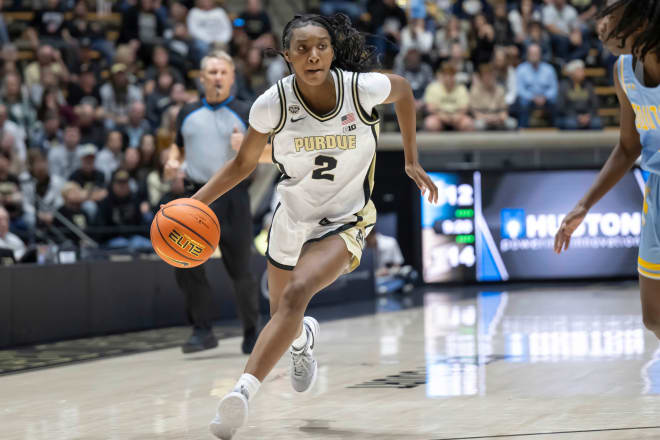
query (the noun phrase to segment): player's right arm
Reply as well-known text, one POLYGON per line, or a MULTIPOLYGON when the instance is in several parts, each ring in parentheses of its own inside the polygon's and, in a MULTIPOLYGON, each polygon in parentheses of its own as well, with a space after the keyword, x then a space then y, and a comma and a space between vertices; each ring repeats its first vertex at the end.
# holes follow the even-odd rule
POLYGON ((609 190, 615 186, 632 167, 641 153, 642 149, 639 135, 636 129, 635 122, 636 117, 631 104, 619 80, 619 66, 617 62, 614 71, 614 80, 616 92, 620 103, 620 139, 589 190, 564 219, 555 237, 554 249, 557 254, 569 248, 571 236, 581 223, 589 211, 609 190))

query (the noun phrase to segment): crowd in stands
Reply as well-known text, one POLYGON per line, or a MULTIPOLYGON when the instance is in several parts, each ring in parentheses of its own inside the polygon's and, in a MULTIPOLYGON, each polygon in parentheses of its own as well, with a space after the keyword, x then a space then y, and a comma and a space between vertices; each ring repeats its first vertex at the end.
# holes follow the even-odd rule
MULTIPOLYGON (((195 73, 203 56, 212 48, 224 48, 234 57, 237 70, 235 95, 250 102, 290 71, 278 53, 280 38, 260 0, 246 0, 243 10, 228 11, 216 0, 122 0, 114 2, 91 0, 0 0, 0 73, 0 206, 0 247, 25 243, 81 241, 76 227, 107 248, 149 249, 148 226, 160 204, 183 194, 182 176, 167 181, 162 174, 167 151, 174 138, 177 113, 185 103, 198 98, 201 91, 195 73), (4 12, 30 11, 30 18, 22 27, 4 18, 4 12), (119 21, 115 30, 96 8, 106 3, 119 21)), ((417 102, 419 129, 433 131, 510 130, 539 123, 569 129, 602 129, 594 86, 585 76, 585 66, 611 66, 613 58, 603 50, 595 34, 595 15, 603 0, 428 0, 381 0, 308 2, 314 10, 326 14, 342 12, 349 16, 380 54, 382 69, 403 75, 410 81, 417 102)))

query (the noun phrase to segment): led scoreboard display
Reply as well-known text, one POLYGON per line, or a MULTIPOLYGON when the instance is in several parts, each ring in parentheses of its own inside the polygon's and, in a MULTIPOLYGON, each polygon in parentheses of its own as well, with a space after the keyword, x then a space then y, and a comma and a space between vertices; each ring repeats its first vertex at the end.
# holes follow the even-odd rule
POLYGON ((573 236, 570 251, 559 256, 553 252, 554 236, 563 218, 592 183, 597 175, 598 170, 563 170, 559 171, 503 171, 435 172, 429 174, 439 188, 438 205, 432 205, 422 198, 421 203, 421 231, 423 278, 427 282, 472 281, 500 281, 524 279, 554 279, 596 277, 631 276, 636 274, 636 260, 642 222, 641 210, 645 177, 640 170, 633 170, 593 208, 573 236))
POLYGON ((430 205, 424 198, 422 205, 422 246, 424 273, 424 277, 427 282, 475 280, 476 251, 475 246, 475 195, 472 171, 463 173, 429 173, 438 187, 439 193, 437 205, 430 205))

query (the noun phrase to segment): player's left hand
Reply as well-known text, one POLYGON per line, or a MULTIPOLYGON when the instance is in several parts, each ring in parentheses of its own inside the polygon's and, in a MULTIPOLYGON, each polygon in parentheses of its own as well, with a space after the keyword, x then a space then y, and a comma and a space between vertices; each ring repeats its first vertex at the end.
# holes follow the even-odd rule
POLYGON ((431 179, 418 162, 405 165, 406 174, 413 180, 421 191, 424 197, 428 191, 428 202, 435 204, 438 200, 438 189, 431 179))

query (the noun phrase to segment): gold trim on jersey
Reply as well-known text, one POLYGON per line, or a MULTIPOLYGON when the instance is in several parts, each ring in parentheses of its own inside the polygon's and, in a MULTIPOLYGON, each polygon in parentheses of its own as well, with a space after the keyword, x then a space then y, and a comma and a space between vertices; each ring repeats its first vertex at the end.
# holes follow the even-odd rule
POLYGON ((286 108, 286 97, 281 80, 277 82, 278 95, 279 95, 281 113, 279 122, 273 132, 275 134, 280 132, 283 128, 285 124, 287 115, 286 108))
POLYGON ((343 106, 344 94, 343 74, 340 69, 333 69, 337 75, 338 91, 338 97, 334 109, 328 114, 321 116, 312 111, 305 101, 298 87, 295 75, 293 79, 293 90, 296 97, 307 112, 309 114, 316 119, 322 122, 328 121, 339 114, 343 106))
POLYGON ((374 108, 371 116, 367 116, 366 112, 362 107, 359 100, 358 85, 358 79, 359 73, 354 72, 352 78, 352 88, 353 102, 359 117, 362 122, 368 125, 375 125, 380 121, 378 116, 378 112, 374 108))

